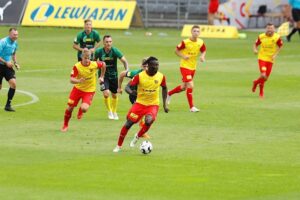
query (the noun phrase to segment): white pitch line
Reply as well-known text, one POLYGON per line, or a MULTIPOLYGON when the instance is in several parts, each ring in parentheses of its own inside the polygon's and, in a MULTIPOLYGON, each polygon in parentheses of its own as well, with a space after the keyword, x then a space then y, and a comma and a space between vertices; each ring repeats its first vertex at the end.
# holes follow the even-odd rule
MULTIPOLYGON (((24 103, 13 105, 13 107, 18 107, 28 105, 33 104, 39 101, 39 98, 34 94, 33 93, 21 90, 16 90, 16 92, 24 94, 30 97, 31 97, 31 101, 26 102, 24 103)), ((3 88, 4 90, 8 90, 7 88, 3 88)))
MULTIPOLYGON (((218 59, 212 59, 206 60, 206 63, 216 63, 233 62, 238 62, 242 61, 251 60, 256 61, 257 59, 257 57, 253 56, 255 57, 247 58, 236 58, 218 59)), ((43 69, 23 70, 22 69, 18 72, 21 73, 25 73, 38 72, 42 72, 59 71, 63 71, 70 70, 71 72, 71 67, 69 68, 61 68, 43 69)), ((160 65, 173 65, 178 64, 181 62, 177 61, 175 62, 160 62, 160 65)), ((286 55, 282 56, 279 57, 283 58, 289 58, 298 57, 298 55, 286 55)), ((130 66, 140 66, 141 63, 136 64, 135 62, 134 64, 130 64, 130 66)))

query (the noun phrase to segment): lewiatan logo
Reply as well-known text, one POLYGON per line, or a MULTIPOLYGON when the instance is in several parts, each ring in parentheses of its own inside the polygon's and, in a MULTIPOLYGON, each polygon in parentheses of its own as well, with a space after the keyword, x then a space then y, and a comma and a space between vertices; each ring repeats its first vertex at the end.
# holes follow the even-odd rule
POLYGON ((48 3, 44 3, 34 10, 33 11, 30 16, 32 21, 37 22, 43 22, 47 21, 48 18, 59 19, 89 19, 103 21, 123 21, 127 13, 128 9, 110 8, 100 8, 90 7, 86 5, 79 7, 65 6, 61 6, 55 7, 52 5, 48 3))

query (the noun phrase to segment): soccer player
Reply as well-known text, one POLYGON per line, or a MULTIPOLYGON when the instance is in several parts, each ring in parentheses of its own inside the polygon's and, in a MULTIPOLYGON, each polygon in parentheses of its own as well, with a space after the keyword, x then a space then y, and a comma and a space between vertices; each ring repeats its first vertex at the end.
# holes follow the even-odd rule
POLYGON ((92 29, 92 20, 88 19, 84 20, 84 30, 78 33, 76 38, 74 40, 73 48, 78 51, 77 55, 78 61, 81 61, 81 57, 82 51, 85 47, 91 51, 92 58, 95 51, 100 45, 101 38, 100 37, 99 33, 95 30, 92 29))
POLYGON ((98 48, 95 53, 95 60, 105 61, 106 65, 106 71, 104 79, 104 86, 103 90, 104 102, 108 111, 108 118, 111 119, 118 120, 119 118, 117 114, 117 108, 118 98, 117 94, 118 84, 118 74, 117 63, 118 59, 122 62, 126 71, 128 70, 128 63, 125 57, 121 52, 120 50, 115 47, 111 46, 113 45, 113 41, 111 36, 106 34, 103 38, 104 47, 102 48, 98 48), (110 92, 112 97, 110 100, 110 92))
POLYGON ((66 132, 68 128, 69 121, 72 115, 73 110, 78 104, 81 99, 82 101, 77 116, 78 119, 82 119, 83 113, 87 112, 92 102, 93 97, 95 93, 96 87, 96 74, 98 69, 101 69, 101 75, 99 79, 100 82, 103 82, 106 66, 104 62, 96 62, 90 60, 91 54, 90 50, 85 48, 81 54, 82 60, 74 65, 73 69, 71 74, 70 81, 74 86, 70 94, 68 102, 68 106, 65 111, 63 128, 62 126, 61 131, 66 132))
POLYGON ((253 81, 252 92, 256 92, 257 85, 259 85, 260 91, 259 95, 262 99, 264 96, 264 85, 265 83, 268 79, 271 73, 273 64, 274 61, 277 56, 283 45, 283 43, 281 39, 279 34, 275 33, 275 27, 272 23, 268 23, 266 26, 266 32, 259 35, 256 41, 253 46, 253 51, 256 55, 258 52, 258 61, 260 73, 260 75, 257 79, 253 81), (259 52, 258 50, 258 46, 260 46, 259 52))
POLYGON ((203 62, 205 61, 206 47, 202 39, 198 38, 200 34, 200 26, 194 25, 191 30, 191 37, 182 41, 177 47, 175 51, 176 55, 181 58, 180 66, 180 70, 182 77, 182 84, 176 87, 168 92, 167 102, 169 105, 171 96, 176 93, 179 93, 186 90, 186 94, 190 109, 191 112, 199 112, 199 109, 194 106, 193 99, 193 89, 194 85, 193 80, 195 74, 197 63, 198 56, 201 51, 200 61, 203 62))
POLYGON ((292 9, 292 15, 294 22, 295 20, 296 25, 291 32, 287 37, 287 41, 290 42, 291 40, 292 35, 298 31, 298 32, 300 36, 300 0, 289 0, 289 4, 291 5, 292 9))
MULTIPOLYGON (((127 71, 127 70, 122 71, 119 76, 118 87, 118 93, 122 94, 122 84, 125 76, 126 77, 131 79, 135 76, 144 70, 145 70, 146 65, 145 60, 146 62, 147 58, 144 58, 142 61, 141 67, 140 69, 132 70, 127 71)), ((135 103, 137 97, 138 96, 129 94, 129 99, 131 103, 131 104, 135 103)), ((129 89, 133 90, 137 90, 137 87, 132 87, 129 89)))
POLYGON ((211 0, 209 1, 208 12, 208 25, 214 25, 214 19, 218 11, 219 4, 219 0, 211 0))
POLYGON ((8 91, 7 100, 4 110, 9 112, 13 112, 16 110, 11 107, 11 102, 14 96, 16 89, 16 79, 15 72, 13 68, 15 66, 18 70, 19 66, 17 62, 16 52, 18 47, 17 41, 18 37, 18 32, 16 28, 10 28, 9 31, 9 35, 6 37, 0 40, 0 91, 2 87, 2 81, 4 77, 8 83, 10 87, 8 91))
POLYGON ((160 87, 162 87, 163 107, 165 112, 168 113, 169 109, 168 109, 166 104, 167 92, 166 78, 162 73, 158 72, 159 64, 157 58, 153 57, 149 57, 145 62, 147 65, 145 70, 134 77, 130 83, 129 82, 130 86, 138 86, 137 95, 137 99, 129 111, 127 115, 127 121, 123 126, 120 133, 117 146, 113 150, 113 152, 119 152, 121 149, 124 140, 130 128, 142 118, 145 116, 145 123, 130 143, 130 147, 134 147, 140 137, 147 132, 155 120, 159 109, 159 93, 160 87))

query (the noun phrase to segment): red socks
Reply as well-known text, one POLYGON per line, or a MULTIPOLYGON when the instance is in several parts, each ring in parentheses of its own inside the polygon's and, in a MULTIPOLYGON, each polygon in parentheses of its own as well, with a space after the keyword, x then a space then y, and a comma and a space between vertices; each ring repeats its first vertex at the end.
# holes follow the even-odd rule
POLYGON ((65 111, 64 120, 64 125, 67 126, 68 126, 69 121, 72 115, 72 112, 71 112, 66 109, 65 111))
POLYGON ((168 92, 169 97, 170 96, 176 93, 178 93, 182 91, 181 86, 180 84, 179 86, 175 87, 175 88, 168 92))
POLYGON ((144 123, 141 129, 140 129, 137 135, 138 137, 142 137, 149 129, 151 126, 152 125, 148 126, 145 124, 144 123))
POLYGON ((194 106, 193 101, 193 93, 192 95, 193 89, 191 88, 187 88, 186 93, 186 94, 190 108, 192 108, 194 106))
POLYGON ((124 125, 121 130, 118 142, 118 146, 122 146, 124 140, 127 134, 129 129, 127 129, 124 125))

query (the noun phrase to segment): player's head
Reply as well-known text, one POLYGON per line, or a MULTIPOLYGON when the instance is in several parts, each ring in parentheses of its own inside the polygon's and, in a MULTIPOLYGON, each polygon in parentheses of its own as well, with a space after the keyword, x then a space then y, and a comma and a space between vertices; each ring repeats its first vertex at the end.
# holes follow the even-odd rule
POLYGON ((199 37, 200 33, 200 27, 198 25, 194 25, 191 30, 192 38, 196 39, 197 38, 199 37))
POLYGON ((90 50, 89 50, 86 48, 84 48, 81 55, 82 61, 82 62, 85 66, 89 61, 90 63, 91 56, 91 54, 90 50))
POLYGON ((146 57, 142 59, 142 64, 141 66, 144 70, 147 65, 147 63, 146 62, 149 57, 146 57))
POLYGON ((154 76, 157 72, 159 67, 159 63, 157 58, 152 56, 151 56, 149 57, 148 57, 144 63, 145 63, 146 67, 147 68, 145 68, 148 75, 150 76, 154 76))
POLYGON ((103 44, 105 49, 111 49, 112 45, 112 37, 109 35, 105 35, 103 38, 103 44))
POLYGON ((270 23, 269 22, 266 26, 266 34, 270 36, 272 36, 273 35, 275 31, 275 27, 274 24, 270 23))
POLYGON ((14 41, 16 41, 18 38, 18 32, 16 28, 10 28, 9 31, 9 38, 14 41))
POLYGON ((92 31, 92 20, 91 19, 87 19, 85 20, 84 21, 84 30, 89 33, 92 31))

